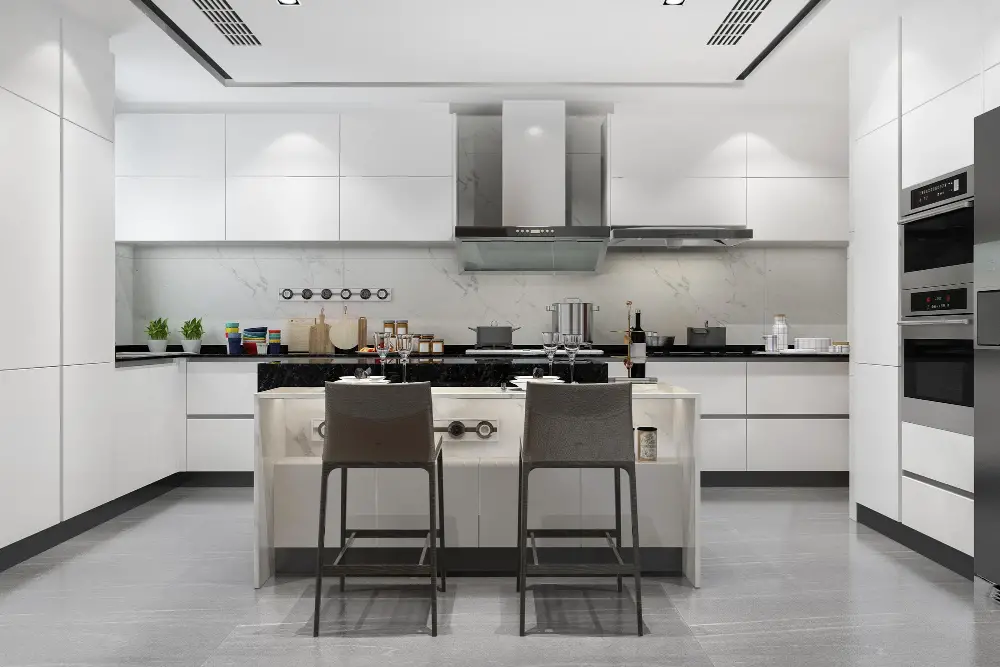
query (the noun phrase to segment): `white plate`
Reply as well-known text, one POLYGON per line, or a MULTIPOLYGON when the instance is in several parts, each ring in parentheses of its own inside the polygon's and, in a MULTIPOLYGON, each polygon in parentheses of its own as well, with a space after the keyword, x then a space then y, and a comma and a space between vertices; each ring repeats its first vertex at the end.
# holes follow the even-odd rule
POLYGON ((353 377, 349 379, 341 379, 335 382, 337 383, 352 384, 375 385, 386 385, 392 383, 388 380, 369 380, 371 379, 359 380, 353 377))
POLYGON ((534 379, 549 381, 560 381, 559 376, 543 376, 540 378, 536 378, 533 376, 516 376, 514 380, 521 380, 525 381, 530 380, 536 380, 534 379))
MULTIPOLYGON (((373 375, 366 378, 361 378, 361 380, 374 381, 385 380, 385 376, 379 376, 373 375)), ((339 380, 352 381, 360 379, 353 376, 340 376, 339 380)))
POLYGON ((514 380, 513 384, 518 387, 524 389, 528 383, 551 384, 564 384, 565 382, 561 380, 555 380, 551 381, 543 380, 537 380, 534 379, 530 380, 514 380))
POLYGON ((781 351, 781 354, 823 354, 830 353, 828 349, 819 350, 817 349, 800 349, 797 348, 793 349, 788 349, 781 351))

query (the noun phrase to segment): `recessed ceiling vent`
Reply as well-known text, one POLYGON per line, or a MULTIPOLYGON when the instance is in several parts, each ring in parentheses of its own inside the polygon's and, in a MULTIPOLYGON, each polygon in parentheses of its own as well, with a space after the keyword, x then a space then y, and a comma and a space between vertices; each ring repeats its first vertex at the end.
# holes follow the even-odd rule
POLYGON ((714 34, 706 44, 712 46, 736 46, 769 5, 772 0, 738 0, 723 22, 719 25, 714 34))
POLYGON ((233 46, 260 46, 261 42, 258 38, 243 21, 227 0, 193 0, 194 4, 233 46))

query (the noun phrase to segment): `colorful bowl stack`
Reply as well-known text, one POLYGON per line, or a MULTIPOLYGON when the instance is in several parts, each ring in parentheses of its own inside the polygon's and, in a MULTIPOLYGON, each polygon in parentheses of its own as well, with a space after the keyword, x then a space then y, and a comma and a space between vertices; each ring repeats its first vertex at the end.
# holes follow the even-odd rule
POLYGON ((244 329, 243 334, 243 346, 246 353, 252 355, 261 354, 266 351, 258 347, 258 344, 266 346, 267 327, 254 327, 244 329))
POLYGON ((281 330, 268 330, 268 342, 267 351, 268 355, 280 355, 281 351, 281 330))
POLYGON ((238 322, 227 322, 225 333, 227 341, 228 354, 233 355, 237 355, 242 354, 243 349, 240 331, 238 322))

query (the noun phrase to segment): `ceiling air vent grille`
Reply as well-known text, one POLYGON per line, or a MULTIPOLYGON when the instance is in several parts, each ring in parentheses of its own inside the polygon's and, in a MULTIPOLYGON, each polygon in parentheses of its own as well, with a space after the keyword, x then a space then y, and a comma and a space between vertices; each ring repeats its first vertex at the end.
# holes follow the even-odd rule
POLYGON ((736 46, 769 5, 772 0, 738 0, 723 22, 719 25, 714 34, 706 44, 712 46, 736 46))
POLYGON ((228 41, 233 46, 260 46, 261 42, 258 38, 243 21, 227 0, 193 0, 194 4, 228 41))

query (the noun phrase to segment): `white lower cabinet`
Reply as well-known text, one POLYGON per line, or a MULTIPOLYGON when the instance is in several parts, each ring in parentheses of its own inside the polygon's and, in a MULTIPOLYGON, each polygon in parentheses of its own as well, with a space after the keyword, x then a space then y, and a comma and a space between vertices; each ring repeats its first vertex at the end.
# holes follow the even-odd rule
POLYGON ((974 500, 965 497, 907 477, 902 477, 902 494, 901 523, 969 555, 974 555, 974 500))
MULTIPOLYGON (((725 414, 742 415, 747 413, 747 363, 732 361, 706 362, 702 361, 684 362, 647 362, 647 376, 656 378, 661 382, 693 391, 701 394, 701 415, 725 414)), ((760 362, 765 366, 771 366, 770 362, 760 362)))
POLYGON ((903 422, 901 428, 902 470, 972 493, 974 489, 974 437, 966 435, 959 434, 911 423, 903 422))
POLYGON ((517 525, 518 509, 517 505, 518 469, 516 461, 496 460, 483 459, 480 464, 479 474, 480 486, 480 498, 488 498, 490 502, 480 503, 480 530, 479 547, 511 547, 517 545, 517 525))
POLYGON ((253 361, 231 360, 233 361, 201 361, 193 362, 188 365, 187 380, 187 415, 233 416, 249 416, 254 414, 254 396, 257 391, 257 371, 258 363, 253 361))
POLYGON ((60 381, 58 368, 33 369, 0 371, 0 488, 0 503, 6 510, 0 523, 0 548, 54 525, 60 521, 60 441, 59 408, 60 381))
POLYGON ((845 471, 849 470, 848 419, 747 419, 747 471, 845 471))
MULTIPOLYGON (((132 416, 129 408, 139 400, 137 396, 119 393, 114 362, 64 367, 63 375, 63 521, 119 497, 118 468, 120 464, 116 457, 116 431, 123 432, 131 425, 140 427, 134 434, 133 447, 144 447, 148 436, 140 414, 132 416), (135 420, 127 424, 120 422, 121 417, 135 420)), ((137 381, 135 389, 141 391, 155 391, 155 387, 140 387, 137 381)))
POLYGON ((747 369, 747 415, 782 415, 786 414, 807 415, 846 415, 849 409, 848 392, 848 364, 828 362, 800 362, 777 361, 749 363, 747 369))
POLYGON ((703 419, 700 423, 700 467, 702 471, 747 471, 747 419, 703 419))
POLYGON ((900 449, 899 444, 899 379, 900 371, 898 367, 851 364, 850 408, 851 485, 855 502, 894 520, 899 520, 900 449))
POLYGON ((234 418, 232 419, 187 419, 186 455, 188 471, 254 471, 254 419, 234 418))

